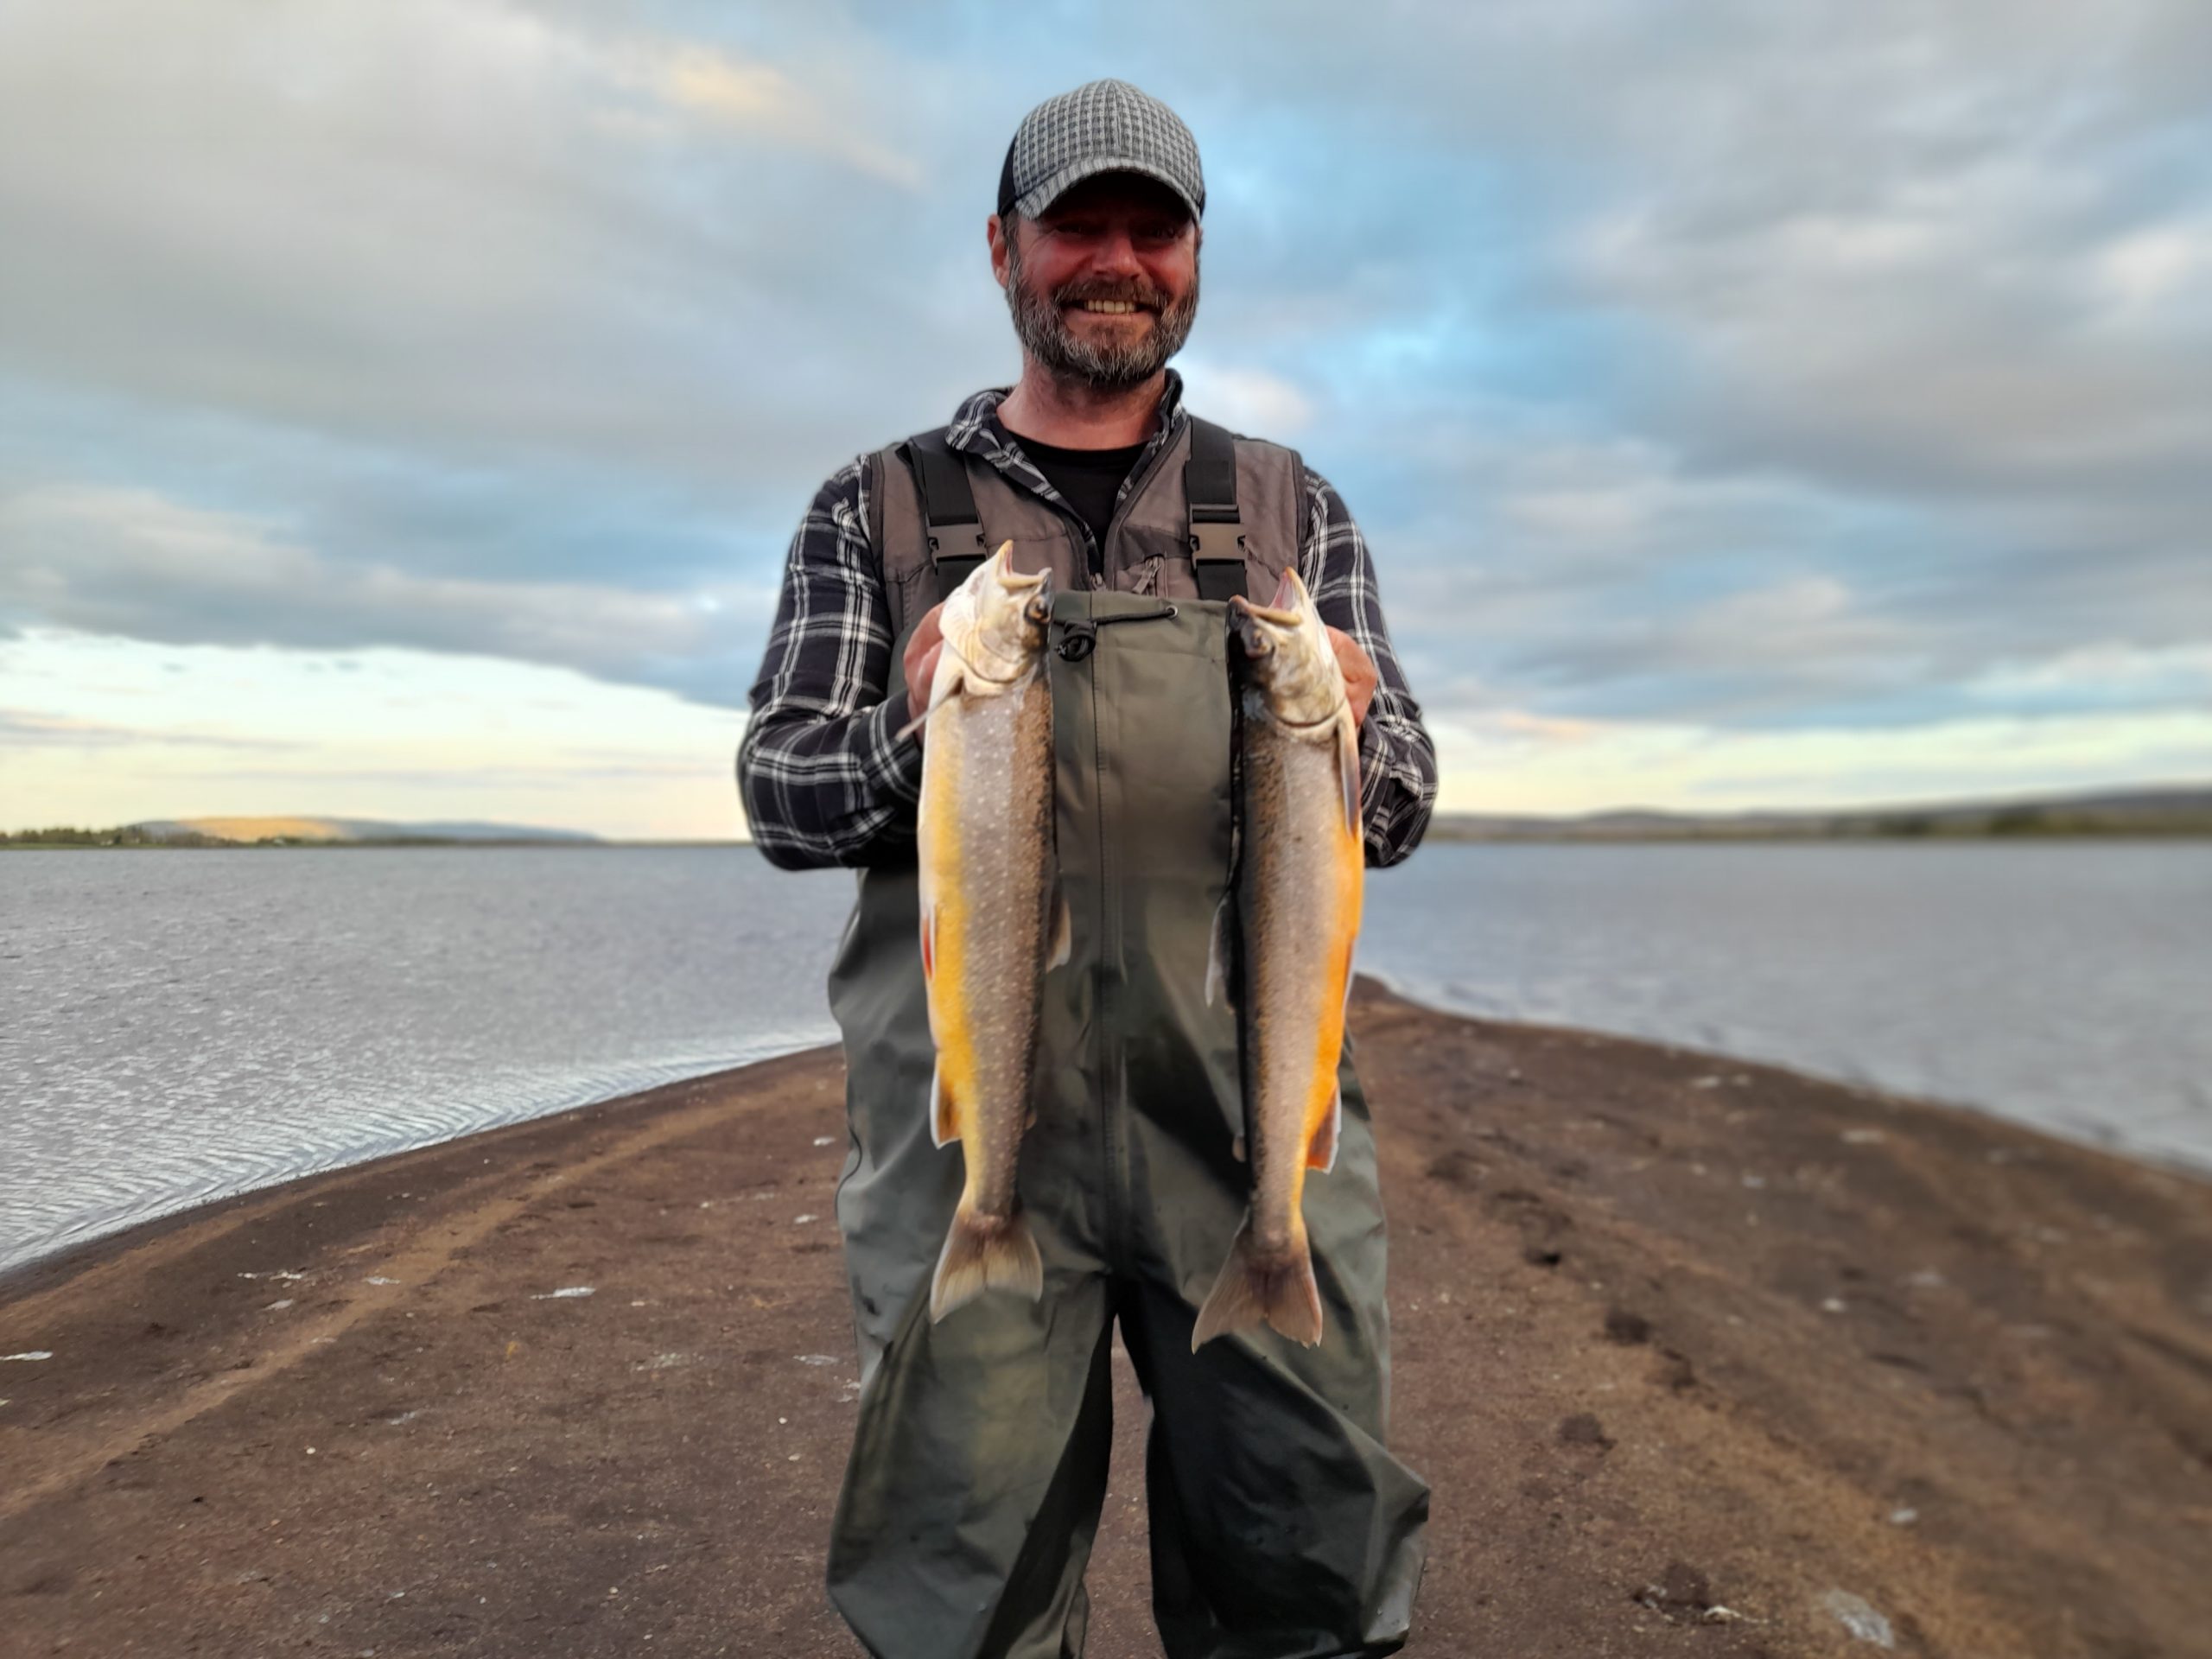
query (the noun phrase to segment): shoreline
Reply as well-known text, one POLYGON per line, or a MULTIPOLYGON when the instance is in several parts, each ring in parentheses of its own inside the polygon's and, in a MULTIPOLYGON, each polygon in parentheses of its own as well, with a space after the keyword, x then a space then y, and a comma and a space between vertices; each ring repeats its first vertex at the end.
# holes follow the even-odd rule
MULTIPOLYGON (((2212 1183, 2212 1161, 2196 1160, 2165 1149, 2133 1146, 2113 1135, 2108 1139, 2007 1116, 1992 1105, 1827 1073, 1786 1058, 1759 1057, 1640 1033, 1559 1024, 1455 1007, 1385 969, 1363 969, 1358 975, 1389 996, 1442 1020, 1473 1021, 1565 1040, 1586 1039, 1640 1046, 1685 1061, 1703 1061, 1711 1071, 1752 1065, 1908 1107, 1960 1113, 2054 1140, 2063 1145, 2189 1180, 2212 1183)), ((764 1039, 758 1056, 620 1088, 617 1091, 531 1110, 525 1116, 491 1122, 452 1135, 274 1177, 256 1185, 209 1197, 181 1199, 175 1205, 14 1262, 0 1260, 0 1302, 4 1302, 32 1271, 113 1240, 137 1238, 143 1230, 317 1177, 369 1169, 393 1159, 528 1123, 553 1120, 595 1106, 614 1106, 675 1084, 736 1079, 754 1067, 799 1052, 836 1053, 835 1039, 821 1043, 764 1039)))
MULTIPOLYGON (((1463 832, 1446 827, 1430 831, 1424 843, 1487 846, 1804 845, 1891 843, 1961 844, 2135 841, 2155 842, 2212 839, 2212 824, 2194 822, 2183 824, 2069 824, 2029 829, 1963 829, 1850 830, 1727 830, 1634 832, 1463 832)), ((0 835, 0 851, 262 851, 351 848, 396 849, 464 848, 592 850, 677 848, 753 850, 756 843, 747 841, 527 837, 272 838, 250 842, 166 840, 90 842, 23 841, 0 835)))
POLYGON ((310 1179, 374 1167, 390 1160, 529 1123, 556 1119, 595 1106, 612 1106, 683 1083, 735 1077, 755 1067, 798 1053, 835 1050, 835 1041, 770 1036, 749 1046, 753 1052, 735 1058, 717 1061, 702 1070, 671 1071, 669 1065, 638 1065, 639 1080, 614 1090, 530 1109, 520 1116, 493 1119, 462 1131, 405 1145, 396 1145, 359 1156, 340 1154, 340 1160, 273 1175, 251 1185, 206 1197, 181 1197, 173 1205, 14 1261, 0 1259, 0 1301, 5 1301, 22 1275, 50 1262, 62 1262, 111 1240, 135 1238, 141 1230, 310 1179))
POLYGON ((1408 982, 1407 976, 1381 969, 1359 969, 1358 973, 1393 997, 1443 1019, 1473 1020, 1569 1039, 1586 1038, 1643 1046, 1686 1060, 1703 1059, 1713 1069, 1755 1065, 1902 1105, 1960 1113, 2027 1131, 2078 1150, 2090 1152, 2190 1180, 2212 1183, 2212 1154, 2198 1158, 2167 1148, 2134 1144, 2116 1129, 2070 1128, 2013 1116, 1974 1100, 1827 1071, 1808 1062, 1687 1043, 1653 1034, 1557 1023, 1456 1007, 1408 982))
MULTIPOLYGON (((1650 1042, 1431 1012, 1363 981, 1352 1024, 1375 1114, 1393 1237, 1394 1440, 1437 1489, 1431 1563, 1410 1652, 1823 1654, 1854 1650, 1845 1616, 1863 1602, 1904 1653, 2106 1658, 2187 1649, 2212 1615, 2212 1182, 1990 1116, 1650 1042)), ((836 1052, 813 1048, 495 1128, 179 1211, 34 1260, 0 1277, 0 1354, 51 1353, 0 1364, 0 1590, 24 1650, 584 1654, 857 1652, 822 1599, 819 1567, 858 1386, 830 1199, 846 1147, 836 1052)), ((1150 1651, 1140 1493, 1141 1402, 1118 1361, 1116 1464, 1092 1577, 1094 1659, 1150 1651)))

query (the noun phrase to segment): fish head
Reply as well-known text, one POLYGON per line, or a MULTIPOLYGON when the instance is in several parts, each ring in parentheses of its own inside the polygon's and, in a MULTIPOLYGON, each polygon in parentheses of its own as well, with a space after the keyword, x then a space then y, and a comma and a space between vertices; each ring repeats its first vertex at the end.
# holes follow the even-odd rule
POLYGON ((969 668, 969 679, 1003 683, 1025 678, 1040 661, 1046 642, 1052 596, 1050 569, 1025 573, 1014 569, 1010 540, 974 570, 946 601, 939 620, 944 637, 969 668))
POLYGON ((1240 595, 1230 599, 1230 627, 1242 657, 1246 683, 1258 692, 1268 712, 1283 725, 1314 727, 1330 720, 1346 701, 1344 683, 1333 645, 1311 597, 1295 570, 1286 569, 1268 605, 1262 607, 1240 595))

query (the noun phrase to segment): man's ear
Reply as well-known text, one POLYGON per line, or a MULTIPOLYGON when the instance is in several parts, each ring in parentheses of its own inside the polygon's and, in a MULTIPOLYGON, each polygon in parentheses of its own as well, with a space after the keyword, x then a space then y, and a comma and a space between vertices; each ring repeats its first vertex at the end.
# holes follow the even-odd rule
POLYGON ((987 216, 987 236, 995 278, 1003 289, 1008 277, 1007 239, 1007 231, 1004 221, 998 214, 987 216))

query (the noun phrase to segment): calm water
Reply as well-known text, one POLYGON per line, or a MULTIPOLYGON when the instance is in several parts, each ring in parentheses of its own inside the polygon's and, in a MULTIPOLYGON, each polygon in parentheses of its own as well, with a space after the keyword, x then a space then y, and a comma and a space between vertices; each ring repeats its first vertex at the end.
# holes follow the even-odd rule
MULTIPOLYGON (((829 1039, 822 980, 852 892, 848 876, 777 873, 747 849, 458 849, 0 854, 0 1268, 188 1204, 829 1039)), ((2212 1167, 2211 844, 2101 843, 1772 847, 1435 847, 1371 881, 1361 967, 1438 1006, 1648 1035, 1977 1104, 2072 1135, 2212 1167)))

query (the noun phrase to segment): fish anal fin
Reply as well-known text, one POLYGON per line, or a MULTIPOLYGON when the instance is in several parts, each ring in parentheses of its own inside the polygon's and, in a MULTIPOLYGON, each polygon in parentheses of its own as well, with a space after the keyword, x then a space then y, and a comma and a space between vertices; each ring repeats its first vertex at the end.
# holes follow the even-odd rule
POLYGON ((936 1147, 942 1147, 960 1139, 955 1101, 950 1090, 945 1085, 941 1064, 933 1071, 931 1090, 931 1112, 933 1140, 936 1147))
POLYGON ((1287 1251, 1274 1255, 1261 1252, 1254 1239, 1249 1212, 1212 1289, 1196 1318, 1192 1341, 1193 1353, 1212 1338, 1265 1323, 1293 1340, 1310 1346, 1319 1342, 1322 1334, 1323 1313, 1307 1241, 1301 1227, 1287 1251))
POLYGON ((1230 931, 1233 919, 1234 891, 1225 893, 1216 911, 1211 931, 1204 998, 1210 1007, 1227 998, 1231 944, 1230 931))
POLYGON ((1006 1290, 1040 1300, 1043 1288, 1043 1268, 1040 1252, 1025 1217, 1018 1211, 1005 1217, 991 1217, 972 1210, 963 1203, 957 1211, 931 1282, 931 1311, 932 1323, 989 1290, 1006 1290))
POLYGON ((1048 953, 1046 966, 1047 970, 1065 965, 1071 958, 1072 939, 1071 916, 1064 887, 1056 880, 1052 893, 1048 953))
POLYGON ((1246 1161, 1248 1157, 1246 1137, 1240 1133, 1233 1138, 1231 1150, 1234 1160, 1241 1163, 1246 1161))
POLYGON ((1307 1146, 1306 1162, 1308 1167, 1325 1172, 1332 1170, 1338 1153, 1342 1111, 1342 1095, 1339 1084, 1325 1115, 1316 1127, 1307 1146))
POLYGON ((1347 833, 1357 839, 1362 836, 1361 800, 1361 776, 1357 735, 1352 721, 1347 715, 1338 720, 1337 749, 1344 826, 1347 833))

